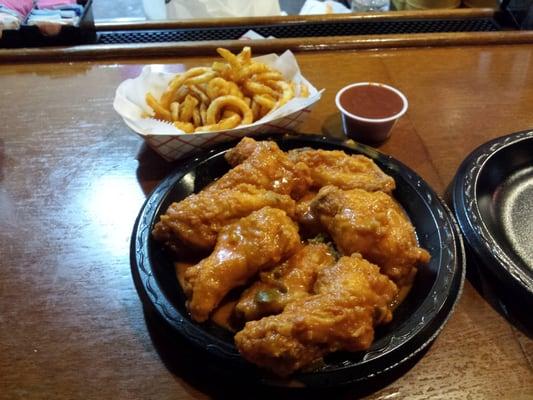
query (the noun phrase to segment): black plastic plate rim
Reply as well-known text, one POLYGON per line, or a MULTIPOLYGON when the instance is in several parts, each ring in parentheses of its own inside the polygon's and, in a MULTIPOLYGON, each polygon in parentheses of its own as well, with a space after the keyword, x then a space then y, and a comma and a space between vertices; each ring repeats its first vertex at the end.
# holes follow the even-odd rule
POLYGON ((533 280, 531 272, 525 270, 510 259, 501 248, 499 243, 494 239, 482 221, 482 216, 479 210, 476 197, 478 179, 486 163, 498 152, 510 146, 518 145, 524 141, 533 140, 533 130, 525 130, 502 136, 487 142, 474 149, 464 160, 459 167, 452 184, 452 205, 456 218, 469 249, 475 253, 485 267, 489 269, 494 275, 512 287, 517 287, 527 292, 533 300, 533 280))

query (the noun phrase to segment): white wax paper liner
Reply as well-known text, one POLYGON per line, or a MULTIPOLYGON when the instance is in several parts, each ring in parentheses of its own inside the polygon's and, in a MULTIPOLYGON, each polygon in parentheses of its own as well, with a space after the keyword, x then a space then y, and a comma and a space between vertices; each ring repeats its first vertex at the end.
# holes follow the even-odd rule
POLYGON ((296 97, 299 95, 300 83, 306 84, 309 89, 309 98, 295 97, 285 105, 252 124, 224 131, 188 134, 176 128, 172 124, 151 118, 143 118, 143 115, 149 114, 151 110, 146 103, 145 96, 147 92, 151 92, 156 98, 160 97, 175 74, 155 71, 149 66, 144 67, 141 74, 136 78, 127 80, 121 83, 117 89, 113 106, 130 128, 146 140, 149 146, 167 160, 174 160, 182 157, 192 152, 197 152, 214 144, 250 135, 262 133, 283 133, 296 130, 299 125, 304 121, 312 106, 320 99, 322 91, 319 91, 302 76, 295 58, 291 51, 287 51, 280 56, 271 54, 254 58, 254 61, 262 62, 280 71, 285 79, 294 81, 297 85, 296 97))
MULTIPOLYGON (((238 139, 243 137, 256 135, 264 133, 277 134, 282 134, 296 131, 297 127, 304 121, 314 104, 310 104, 309 106, 273 121, 252 126, 224 131, 208 133, 174 135, 164 134, 139 134, 151 148, 168 161, 172 161, 194 153, 198 153, 207 148, 215 144, 238 139)), ((131 128, 136 131, 136 129, 130 120, 124 119, 125 123, 131 128)))

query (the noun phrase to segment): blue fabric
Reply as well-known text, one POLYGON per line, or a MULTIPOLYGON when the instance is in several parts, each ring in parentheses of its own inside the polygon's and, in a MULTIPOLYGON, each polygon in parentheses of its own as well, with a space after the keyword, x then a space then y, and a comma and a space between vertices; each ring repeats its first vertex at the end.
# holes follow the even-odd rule
POLYGON ((59 10, 43 9, 33 9, 30 14, 30 16, 56 16, 61 17, 61 13, 59 10))
POLYGON ((71 11, 75 12, 77 16, 81 16, 84 10, 84 7, 81 5, 73 4, 75 5, 68 5, 54 6, 53 9, 65 11, 71 11))
POLYGON ((77 25, 79 22, 79 18, 74 11, 68 10, 67 11, 47 9, 33 9, 28 18, 27 23, 31 25, 37 22, 59 22, 64 24, 73 25, 77 25))
POLYGON ((60 10, 60 14, 62 18, 75 18, 77 15, 75 11, 69 10, 60 10))
POLYGON ((16 30, 20 29, 21 19, 20 21, 20 16, 0 10, 0 39, 2 36, 2 34, 4 30, 16 30))
POLYGON ((57 10, 75 12, 76 16, 80 16, 83 14, 84 8, 82 5, 76 4, 69 4, 57 5, 50 7, 42 8, 37 4, 36 8, 34 9, 45 10, 57 10))
POLYGON ((20 19, 20 15, 15 11, 3 5, 0 5, 0 12, 3 13, 9 14, 20 19))
POLYGON ((34 8, 31 12, 26 23, 31 24, 42 21, 59 22, 71 25, 77 25, 79 22, 79 18, 83 12, 84 7, 80 5, 59 5, 52 8, 41 9, 43 8, 34 8))

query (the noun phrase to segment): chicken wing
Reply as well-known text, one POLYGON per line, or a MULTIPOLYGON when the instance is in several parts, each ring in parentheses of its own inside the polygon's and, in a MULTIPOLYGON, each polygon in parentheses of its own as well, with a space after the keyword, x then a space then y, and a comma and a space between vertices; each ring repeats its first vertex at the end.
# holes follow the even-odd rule
POLYGON ((332 151, 308 149, 297 149, 289 152, 289 157, 294 163, 302 162, 308 166, 310 171, 312 182, 312 186, 317 189, 329 185, 333 185, 345 190, 357 188, 369 191, 383 191, 389 193, 395 188, 395 182, 393 178, 387 175, 369 158, 363 155, 347 155, 345 152, 336 150, 332 151))
POLYGON ((319 234, 323 231, 322 225, 321 225, 319 220, 313 213, 310 206, 317 194, 317 191, 312 191, 310 190, 301 198, 297 201, 296 206, 295 220, 297 221, 300 227, 300 232, 303 238, 310 238, 314 237, 319 234))
POLYGON ((414 228, 397 202, 390 196, 382 192, 368 192, 364 190, 356 189, 344 191, 332 186, 328 186, 321 189, 311 206, 312 211, 318 217, 333 239, 339 251, 346 255, 350 255, 355 252, 360 253, 368 260, 380 266, 382 272, 388 276, 400 286, 409 285, 416 273, 417 264, 429 262, 430 255, 427 251, 417 246, 417 242, 414 228))
POLYGON ((170 205, 165 214, 160 216, 160 220, 154 227, 153 236, 156 240, 164 242, 168 247, 175 250, 185 246, 197 250, 212 250, 215 245, 218 234, 223 227, 255 211, 267 206, 284 210, 289 216, 293 217, 295 213, 295 201, 288 196, 263 189, 247 184, 240 184, 233 188, 205 191, 192 195, 181 201, 170 205))
POLYGON ((242 163, 254 153, 257 149, 262 147, 263 149, 274 148, 272 145, 275 142, 267 141, 257 141, 252 138, 248 137, 244 137, 236 146, 230 149, 226 152, 225 157, 226 161, 233 167, 234 167, 242 163))
POLYGON ((305 193, 311 182, 308 167, 303 163, 298 162, 294 163, 288 158, 287 154, 280 150, 276 143, 271 141, 262 141, 258 142, 250 138, 243 138, 240 143, 226 154, 226 159, 235 167, 209 186, 206 190, 216 190, 233 187, 240 183, 247 183, 282 194, 289 195, 296 200, 305 193))
POLYGON ((260 274, 260 279, 243 292, 236 306, 236 314, 246 321, 258 319, 264 316, 281 312, 287 304, 295 300, 309 295, 313 288, 318 272, 328 265, 333 264, 335 260, 328 245, 316 243, 318 244, 308 244, 286 261, 273 269, 260 274))
POLYGON ((265 207, 223 228, 219 233, 215 248, 211 255, 185 272, 185 291, 189 299, 188 308, 193 318, 200 322, 205 321, 213 310, 230 290, 244 284, 261 270, 271 268, 289 257, 301 247, 297 226, 287 215, 284 211, 269 207, 265 207))
POLYGON ((235 337, 236 345, 244 358, 281 376, 286 376, 319 360, 328 353, 341 350, 352 351, 366 350, 371 345, 374 335, 374 326, 388 322, 393 318, 389 305, 393 301, 397 293, 396 285, 386 276, 379 273, 379 268, 356 254, 352 256, 340 258, 336 264, 325 268, 319 273, 315 287, 316 294, 289 303, 281 314, 267 317, 247 323, 242 331, 238 332, 235 337))

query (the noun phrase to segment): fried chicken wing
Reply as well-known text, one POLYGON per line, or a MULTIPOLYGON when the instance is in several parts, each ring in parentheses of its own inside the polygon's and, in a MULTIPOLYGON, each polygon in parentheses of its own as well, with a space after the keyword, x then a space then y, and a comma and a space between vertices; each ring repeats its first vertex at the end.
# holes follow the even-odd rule
POLYGON ((379 273, 379 268, 357 254, 350 257, 341 257, 336 264, 325 268, 320 272, 315 286, 316 294, 289 303, 281 314, 267 317, 247 323, 242 331, 238 332, 235 337, 236 345, 244 358, 281 376, 286 376, 319 360, 328 353, 341 350, 354 351, 366 350, 371 344, 374 336, 374 326, 388 322, 393 318, 389 305, 393 302, 398 290, 394 283, 384 275, 379 273))
POLYGON ((381 271, 401 286, 410 284, 416 272, 417 264, 428 262, 430 257, 429 253, 417 245, 414 228, 397 202, 390 196, 382 192, 368 192, 364 190, 356 189, 344 191, 332 186, 328 186, 321 189, 311 206, 313 213, 318 217, 333 239, 339 251, 346 255, 350 255, 355 252, 360 253, 368 260, 380 266, 381 271))
POLYGON ((308 238, 314 237, 322 232, 323 228, 319 220, 313 213, 311 209, 311 204, 318 192, 310 190, 301 198, 297 201, 296 206, 296 210, 295 219, 298 223, 300 227, 300 232, 303 237, 308 238))
POLYGON ((253 139, 244 137, 238 145, 226 154, 226 158, 233 168, 219 179, 209 186, 206 190, 216 190, 233 187, 240 183, 247 183, 282 194, 285 194, 297 199, 305 193, 311 182, 308 168, 304 163, 291 161, 285 152, 280 150, 276 143, 271 141, 263 141, 257 142, 253 139))
POLYGON ((233 188, 205 191, 192 195, 181 201, 170 205, 165 214, 160 217, 160 221, 154 226, 153 235, 156 240, 163 242, 172 249, 180 248, 184 246, 191 247, 196 250, 212 250, 215 245, 218 234, 223 227, 266 206, 282 209, 292 218, 295 213, 295 201, 288 196, 263 189, 247 184, 240 184, 233 188))
POLYGON ((395 188, 395 180, 386 174, 370 159, 362 155, 348 155, 342 151, 315 150, 308 148, 282 152, 275 142, 244 138, 224 155, 232 169, 198 193, 169 206, 153 229, 153 237, 173 249, 182 250, 190 263, 178 262, 176 268, 178 280, 187 297, 186 305, 194 321, 203 322, 210 318, 215 324, 233 331, 245 327, 235 335, 236 346, 244 358, 281 376, 286 376, 302 368, 309 368, 330 352, 366 350, 372 345, 375 326, 391 322, 393 309, 408 292, 419 265, 429 261, 429 253, 418 246, 414 228, 401 207, 390 195, 395 188), (304 246, 299 236, 306 238, 317 237, 304 246), (333 244, 317 243, 318 236, 333 244), (195 264, 208 250, 212 254, 195 264))
POLYGON ((330 249, 327 245, 318 243, 316 244, 309 244, 305 246, 286 261, 270 270, 260 274, 260 279, 243 292, 236 306, 236 314, 246 321, 258 319, 264 316, 281 312, 288 303, 309 295, 313 288, 318 272, 335 261, 330 249))
POLYGON ((271 268, 292 255, 301 245, 297 226, 287 215, 284 211, 269 207, 265 207, 223 228, 219 233, 213 253, 196 265, 185 272, 185 291, 189 298, 188 307, 194 320, 201 322, 205 321, 213 310, 230 290, 244 284, 261 270, 271 268))
POLYGON ((363 155, 347 155, 345 152, 336 150, 330 151, 325 150, 303 149, 289 150, 289 157, 294 163, 302 162, 309 167, 314 188, 318 189, 324 186, 331 185, 347 190, 356 188, 371 191, 383 191, 389 193, 395 188, 395 182, 393 178, 387 175, 369 158, 363 155))
POLYGON ((242 163, 248 158, 256 151, 260 148, 263 150, 260 151, 267 150, 270 148, 275 148, 271 145, 275 142, 265 141, 257 141, 252 138, 244 137, 236 146, 230 149, 226 152, 225 157, 226 161, 233 167, 234 167, 242 163))

